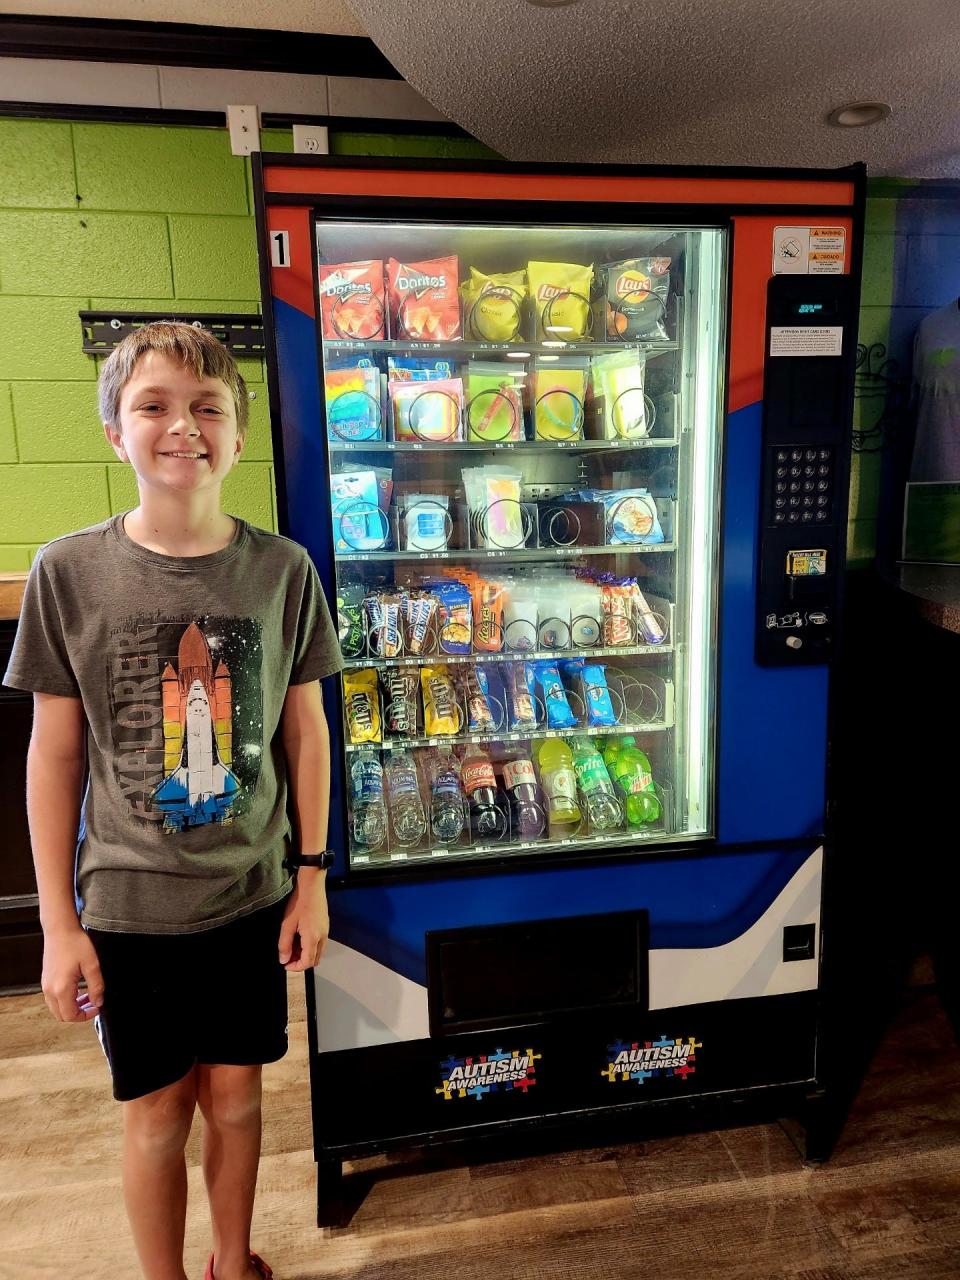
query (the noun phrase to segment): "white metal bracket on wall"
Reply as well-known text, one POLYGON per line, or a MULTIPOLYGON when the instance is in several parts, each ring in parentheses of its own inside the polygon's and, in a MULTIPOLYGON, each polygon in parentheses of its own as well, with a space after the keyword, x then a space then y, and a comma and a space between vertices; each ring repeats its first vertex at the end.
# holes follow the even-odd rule
POLYGON ((228 105, 226 109, 228 126, 230 135, 232 154, 240 156, 246 156, 260 149, 259 111, 256 105, 228 105))

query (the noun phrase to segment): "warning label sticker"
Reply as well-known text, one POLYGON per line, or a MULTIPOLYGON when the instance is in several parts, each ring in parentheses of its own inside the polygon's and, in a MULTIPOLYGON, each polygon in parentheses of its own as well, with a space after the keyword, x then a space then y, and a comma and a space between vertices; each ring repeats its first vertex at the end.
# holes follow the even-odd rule
POLYGON ((772 326, 770 332, 770 356, 838 356, 842 354, 843 326, 772 326))
POLYGON ((774 227, 773 264, 773 274, 842 274, 844 270, 846 229, 839 227, 774 227))

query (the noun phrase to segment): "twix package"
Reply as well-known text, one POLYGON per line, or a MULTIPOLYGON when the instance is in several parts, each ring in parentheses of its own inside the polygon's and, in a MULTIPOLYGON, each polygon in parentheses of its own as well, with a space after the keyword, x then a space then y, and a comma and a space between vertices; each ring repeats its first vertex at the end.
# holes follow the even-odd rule
POLYGON ((427 342, 442 342, 460 339, 462 335, 458 294, 459 263, 457 256, 411 263, 402 263, 392 258, 387 261, 390 337, 427 342))
POLYGON ((385 295, 383 262, 370 260, 343 264, 321 264, 319 287, 321 310, 322 336, 328 340, 370 340, 385 337, 385 295))

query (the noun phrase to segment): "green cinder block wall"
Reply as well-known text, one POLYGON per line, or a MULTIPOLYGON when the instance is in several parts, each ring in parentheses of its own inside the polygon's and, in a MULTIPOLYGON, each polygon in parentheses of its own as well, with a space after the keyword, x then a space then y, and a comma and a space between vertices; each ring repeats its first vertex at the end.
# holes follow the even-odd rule
MULTIPOLYGON (((0 119, 0 572, 28 570, 38 545, 136 504, 133 470, 118 462, 104 438, 96 410, 97 358, 82 354, 79 309, 258 312, 260 303, 250 162, 232 155, 226 130, 8 119, 0 119)), ((251 425, 243 458, 224 486, 225 508, 275 532, 277 518, 265 376, 262 361, 244 360, 240 368, 252 392, 251 425)), ((343 133, 332 136, 330 149, 338 154, 385 155, 491 156, 487 148, 465 139, 343 133)), ((292 151, 290 131, 263 132, 264 151, 292 151)))
MULTIPOLYGON (((226 130, 0 119, 0 572, 27 570, 39 544, 136 504, 132 469, 117 462, 104 438, 96 412, 97 359, 81 353, 78 311, 84 308, 259 312, 259 294, 250 163, 231 154, 226 130)), ((264 368, 259 360, 240 363, 254 397, 244 458, 224 486, 225 506, 252 522, 276 531, 277 518, 264 368)), ((898 190, 892 183, 874 190, 868 203, 861 342, 886 340, 893 286, 893 230, 898 190)), ((333 154, 492 157, 490 150, 468 139, 343 132, 330 136, 333 154)), ((853 458, 848 552, 853 563, 865 563, 874 557, 879 457, 864 453, 853 458)), ((264 132, 263 150, 291 151, 290 131, 264 132)), ((879 404, 857 402, 857 426, 868 428, 879 404)))

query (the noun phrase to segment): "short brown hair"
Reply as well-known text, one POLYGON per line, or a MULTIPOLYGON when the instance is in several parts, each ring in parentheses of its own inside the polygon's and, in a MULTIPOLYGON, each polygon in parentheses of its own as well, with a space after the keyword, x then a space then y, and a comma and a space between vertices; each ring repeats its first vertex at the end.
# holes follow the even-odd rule
POLYGON ((99 411, 102 421, 118 427, 121 395, 141 357, 151 351, 161 354, 191 370, 199 380, 206 376, 221 379, 228 387, 235 403, 238 433, 242 438, 247 430, 249 405, 246 384, 228 350, 211 332, 184 322, 160 321, 144 325, 126 336, 110 354, 100 371, 98 386, 99 411))

